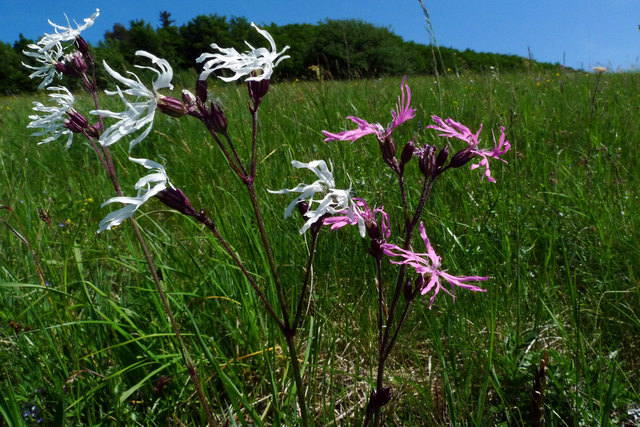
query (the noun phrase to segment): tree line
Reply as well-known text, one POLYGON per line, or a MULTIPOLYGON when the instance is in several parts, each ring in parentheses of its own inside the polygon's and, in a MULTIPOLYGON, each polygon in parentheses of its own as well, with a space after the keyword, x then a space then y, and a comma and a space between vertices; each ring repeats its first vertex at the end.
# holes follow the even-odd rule
MULTIPOLYGON (((273 36, 280 50, 287 44, 291 58, 281 63, 274 79, 347 79, 370 78, 391 75, 418 75, 453 72, 458 73, 486 71, 490 70, 509 71, 560 67, 556 64, 536 63, 515 55, 476 52, 469 49, 462 51, 446 47, 434 47, 404 40, 385 27, 376 26, 359 20, 326 20, 316 24, 260 25, 273 36)), ((112 67, 129 67, 134 62, 136 50, 145 50, 168 60, 175 69, 197 69, 196 58, 204 52, 212 52, 210 44, 214 42, 223 47, 233 47, 241 52, 247 49, 244 40, 255 47, 269 45, 252 27, 245 17, 230 17, 215 15, 200 15, 183 25, 176 27, 168 12, 161 12, 158 27, 154 28, 151 23, 141 20, 131 20, 128 27, 116 22, 110 31, 105 32, 103 40, 91 48, 98 62, 105 58, 112 67)), ((21 63, 27 59, 22 53, 32 41, 21 36, 13 45, 0 42, 0 93, 8 94, 35 90, 37 84, 28 79, 28 70, 21 63)))

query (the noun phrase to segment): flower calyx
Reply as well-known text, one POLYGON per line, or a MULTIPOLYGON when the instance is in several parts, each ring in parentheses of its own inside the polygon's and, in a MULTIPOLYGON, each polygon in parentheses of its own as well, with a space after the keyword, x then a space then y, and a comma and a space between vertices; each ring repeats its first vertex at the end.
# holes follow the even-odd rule
POLYGON ((458 168, 464 165, 474 158, 476 154, 473 146, 469 146, 464 149, 457 152, 452 158, 448 165, 448 167, 458 168))
MULTIPOLYGON (((269 89, 270 85, 270 80, 267 78, 260 80, 251 80, 247 82, 247 85, 250 99, 253 104, 250 108, 253 113, 256 112, 263 98, 267 93, 269 89)), ((253 74, 255 75, 258 73, 254 70, 253 74)))
POLYGON ((157 94, 156 96, 157 108, 163 113, 176 118, 182 117, 188 113, 187 109, 182 101, 177 99, 173 97, 157 94))
POLYGON ((379 145, 381 150, 382 157, 385 163, 396 173, 400 173, 400 164, 395 156, 397 150, 393 136, 389 132, 388 134, 378 138, 379 145))
POLYGON ((191 204, 184 192, 178 188, 166 188, 154 196, 167 206, 187 216, 197 217, 198 213, 191 204))

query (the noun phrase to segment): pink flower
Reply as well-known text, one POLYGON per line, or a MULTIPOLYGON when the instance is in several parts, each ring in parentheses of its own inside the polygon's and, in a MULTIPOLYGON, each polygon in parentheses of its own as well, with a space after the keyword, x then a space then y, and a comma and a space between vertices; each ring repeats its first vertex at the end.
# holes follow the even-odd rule
POLYGON ((391 233, 388 214, 384 210, 383 206, 371 210, 364 200, 359 198, 352 198, 353 203, 348 209, 344 210, 337 215, 323 219, 323 225, 330 225, 332 231, 348 225, 358 225, 361 237, 365 237, 366 230, 370 227, 377 226, 376 214, 380 213, 382 218, 381 224, 382 236, 387 239, 391 233))
POLYGON ((441 269, 441 257, 436 254, 431 245, 427 236, 422 221, 420 224, 420 234, 427 249, 427 253, 416 253, 412 250, 406 250, 396 245, 386 243, 382 244, 383 253, 388 256, 401 258, 401 261, 389 260, 395 264, 405 264, 413 267, 418 274, 422 276, 423 282, 420 290, 423 295, 434 289, 434 292, 430 300, 430 308, 431 308, 437 294, 442 290, 452 296, 455 302, 455 286, 461 287, 473 291, 486 292, 486 290, 470 284, 465 283, 471 281, 485 281, 489 277, 475 276, 454 276, 441 269), (451 291, 441 285, 440 278, 447 281, 451 286, 451 291))
POLYGON ((366 135, 372 134, 376 134, 377 138, 382 141, 393 132, 396 127, 405 122, 415 117, 416 110, 410 107, 411 93, 409 86, 405 84, 406 77, 402 79, 401 88, 401 96, 398 97, 398 102, 395 109, 390 112, 394 120, 385 128, 379 123, 372 124, 362 119, 352 116, 346 117, 358 125, 357 129, 350 130, 338 133, 332 133, 325 131, 321 131, 327 138, 323 141, 327 142, 335 140, 346 141, 354 141, 366 135))
POLYGON ((455 138, 464 141, 469 145, 470 153, 482 157, 481 161, 475 164, 471 165, 471 170, 481 167, 485 168, 484 176, 491 182, 497 182, 491 176, 488 159, 488 157, 495 158, 507 164, 507 161, 499 157, 506 153, 510 148, 510 143, 506 139, 504 131, 504 126, 500 128, 501 135, 496 143, 494 134, 494 149, 478 149, 479 141, 479 137, 482 130, 482 123, 477 133, 472 133, 469 128, 449 118, 443 121, 440 117, 434 115, 432 118, 436 125, 430 125, 426 128, 434 129, 440 132, 439 136, 450 138, 455 138))

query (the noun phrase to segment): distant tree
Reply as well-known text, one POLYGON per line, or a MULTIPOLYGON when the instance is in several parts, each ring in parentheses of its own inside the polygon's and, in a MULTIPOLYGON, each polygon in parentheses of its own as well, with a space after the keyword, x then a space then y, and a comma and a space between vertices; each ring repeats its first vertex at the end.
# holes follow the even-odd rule
POLYGON ((108 41, 112 41, 125 42, 129 40, 130 36, 129 30, 123 25, 119 23, 114 23, 112 31, 105 31, 104 39, 108 41))
POLYGON ((179 28, 179 34, 183 38, 184 46, 183 53, 185 56, 186 63, 195 65, 195 59, 205 52, 211 52, 210 44, 214 42, 223 47, 241 47, 243 41, 234 40, 229 36, 229 32, 230 27, 225 16, 211 15, 199 15, 184 25, 179 28))
MULTIPOLYGON (((287 45, 290 47, 285 54, 291 57, 283 61, 279 64, 276 78, 290 79, 308 77, 313 78, 317 78, 318 74, 309 67, 318 66, 317 56, 314 53, 317 26, 310 24, 290 24, 282 26, 272 24, 265 27, 260 27, 267 30, 275 39, 279 52, 287 45)), ((318 69, 318 73, 324 77, 329 77, 324 69, 318 69)))
MULTIPOLYGON (((13 47, 7 43, 0 42, 0 57, 2 57, 2 61, 0 61, 0 94, 13 94, 28 90, 35 90, 38 83, 29 79, 29 70, 22 65, 23 56, 22 51, 32 41, 24 39, 21 33, 20 41, 15 43, 13 47)), ((25 62, 29 62, 25 57, 25 62)))
POLYGON ((403 40, 386 28, 380 27, 358 20, 327 20, 318 24, 313 51, 316 57, 317 64, 329 71, 334 78, 359 78, 406 72, 409 60, 404 54, 403 40))
POLYGON ((160 14, 160 19, 161 27, 159 28, 166 28, 171 27, 174 22, 175 24, 175 20, 171 19, 170 20, 171 14, 167 11, 161 11, 160 14))
MULTIPOLYGON (((317 24, 259 25, 274 37, 279 51, 289 44, 287 54, 291 57, 280 64, 274 79, 317 78, 335 79, 358 78, 370 78, 386 75, 403 75, 455 72, 482 72, 494 69, 501 71, 523 70, 527 68, 522 57, 440 47, 436 65, 430 46, 406 41, 388 29, 358 20, 327 20, 317 24)), ((145 50, 170 62, 174 69, 198 69, 195 59, 205 52, 212 52, 211 44, 215 43, 222 47, 232 47, 241 52, 247 50, 246 41, 255 47, 270 47, 267 41, 253 29, 246 18, 214 15, 199 15, 187 23, 178 27, 168 11, 161 11, 160 26, 156 29, 143 20, 131 20, 128 27, 116 22, 110 31, 105 31, 104 38, 93 50, 99 65, 105 59, 113 69, 123 70, 142 63, 135 55, 136 50, 145 50)), ((21 36, 12 46, 0 42, 0 93, 13 93, 35 89, 37 83, 28 78, 29 71, 20 63, 29 61, 22 53, 32 41, 21 36)), ((559 64, 535 63, 536 69, 555 69, 559 64)), ((97 67, 99 83, 105 82, 106 74, 103 67, 97 67)), ((63 78, 61 84, 69 85, 78 84, 76 79, 63 78)))

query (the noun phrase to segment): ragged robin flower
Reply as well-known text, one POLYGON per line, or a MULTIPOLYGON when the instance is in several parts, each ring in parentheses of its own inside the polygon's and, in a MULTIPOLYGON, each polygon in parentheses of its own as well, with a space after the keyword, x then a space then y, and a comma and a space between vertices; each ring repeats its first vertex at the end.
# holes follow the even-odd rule
POLYGON ((123 203, 125 206, 108 214, 105 218, 100 221, 99 226, 98 233, 118 225, 128 218, 132 217, 136 210, 154 196, 168 188, 174 188, 169 179, 163 166, 156 162, 146 159, 138 159, 129 157, 130 160, 143 166, 147 169, 151 169, 152 173, 140 179, 135 185, 137 192, 137 196, 133 197, 113 197, 104 202, 101 206, 102 207, 112 203, 123 203))
POLYGON ((375 238, 388 238, 391 232, 388 214, 384 211, 384 207, 381 206, 372 210, 362 198, 352 198, 353 204, 347 209, 342 211, 336 215, 328 217, 323 220, 323 225, 329 225, 333 231, 348 225, 358 225, 360 235, 364 238, 369 229, 374 234, 375 238), (382 234, 380 235, 376 216, 378 213, 381 217, 381 227, 382 234))
POLYGON ((482 149, 478 148, 480 141, 479 137, 482 130, 482 124, 476 134, 472 133, 469 128, 449 118, 444 120, 435 115, 431 117, 436 124, 427 126, 427 128, 439 131, 439 136, 458 139, 466 142, 468 146, 453 156, 450 163, 451 167, 459 167, 476 157, 482 157, 481 161, 475 164, 471 165, 471 170, 481 167, 485 168, 484 176, 490 182, 496 183, 495 179, 491 176, 488 158, 495 158, 507 164, 507 161, 499 157, 506 153, 510 148, 510 143, 506 139, 504 126, 500 128, 501 134, 497 142, 494 134, 494 149, 482 149))
POLYGON ((220 76, 219 78, 226 82, 234 81, 244 76, 248 76, 244 81, 261 81, 270 79, 274 68, 284 59, 291 58, 287 55, 281 56, 290 46, 286 46, 278 53, 273 37, 265 30, 260 29, 252 21, 251 26, 257 30, 261 35, 267 39, 271 47, 271 51, 265 47, 255 48, 245 41, 250 50, 240 54, 235 48, 223 48, 214 43, 210 45, 220 53, 204 53, 195 61, 199 63, 204 62, 203 69, 198 79, 203 80, 207 79, 210 74, 216 71, 226 69, 234 73, 234 75, 229 77, 220 76))
POLYGON ((305 214, 306 222, 299 231, 302 234, 315 223, 326 215, 330 215, 342 213, 345 209, 353 209, 353 202, 350 196, 350 189, 336 189, 332 171, 323 160, 317 160, 307 163, 303 163, 295 160, 291 162, 294 167, 308 169, 315 173, 318 179, 311 184, 306 184, 302 183, 291 189, 285 189, 276 191, 268 190, 270 193, 277 194, 300 193, 285 209, 285 218, 289 217, 299 202, 306 201, 308 208, 305 214), (321 198, 315 199, 318 193, 321 198))
POLYGON ((84 24, 79 26, 76 22, 76 28, 73 29, 67 17, 67 26, 63 26, 56 24, 49 20, 49 22, 54 28, 55 32, 51 34, 46 34, 37 42, 28 45, 29 51, 22 51, 27 56, 33 58, 41 65, 35 66, 23 63, 24 66, 35 71, 28 77, 33 78, 42 78, 39 88, 43 88, 49 85, 56 76, 60 77, 62 73, 61 68, 64 59, 65 51, 68 47, 73 46, 75 41, 80 38, 81 32, 92 26, 95 20, 99 15, 99 8, 96 12, 88 18, 84 18, 84 24), (71 42, 66 47, 62 44, 66 42, 71 42))
POLYGON ((52 92, 48 96, 58 105, 52 105, 48 106, 38 102, 33 102, 33 110, 40 114, 29 115, 31 121, 26 128, 35 128, 41 130, 32 134, 34 136, 48 136, 37 144, 44 144, 56 140, 63 135, 67 135, 66 149, 70 147, 72 142, 73 133, 78 133, 89 126, 85 118, 74 110, 74 106, 75 98, 66 87, 60 86, 52 86, 47 89, 52 92))
POLYGON ((410 87, 405 83, 406 77, 402 79, 401 88, 401 94, 398 98, 395 110, 391 110, 392 120, 385 128, 380 123, 370 123, 363 119, 352 116, 346 117, 358 125, 357 129, 350 130, 337 133, 333 133, 323 130, 322 132, 326 137, 325 142, 337 140, 342 141, 354 141, 366 135, 375 134, 379 141, 383 141, 401 124, 415 117, 416 110, 410 107, 411 97, 410 87))
POLYGON ((420 235, 426 247, 427 253, 417 253, 410 249, 404 249, 396 245, 387 243, 382 244, 383 253, 390 257, 390 262, 396 264, 404 264, 414 268, 414 269, 421 279, 419 292, 423 295, 433 291, 430 301, 430 309, 433 304, 436 296, 442 290, 450 295, 455 299, 455 287, 459 287, 474 291, 486 292, 486 290, 474 285, 466 283, 472 281, 485 281, 489 277, 475 276, 454 276, 441 269, 441 257, 437 255, 430 243, 425 230, 423 223, 421 222, 419 227, 420 235), (441 282, 442 278, 451 285, 451 291, 444 287, 441 282))
POLYGON ((116 123, 107 128, 101 136, 99 141, 102 146, 109 146, 117 142, 124 137, 142 130, 140 134, 130 142, 129 151, 138 143, 148 136, 152 128, 155 115, 157 108, 170 115, 175 116, 185 115, 187 111, 182 102, 174 98, 162 95, 157 90, 166 88, 173 89, 171 82, 173 71, 168 62, 144 51, 137 51, 136 55, 150 59, 157 68, 136 65, 137 68, 148 69, 156 73, 158 77, 152 81, 152 89, 148 89, 133 72, 127 72, 135 78, 128 78, 115 71, 104 61, 104 66, 106 71, 119 82, 128 88, 123 91, 118 85, 115 91, 104 91, 109 95, 119 95, 126 107, 124 111, 116 112, 105 110, 94 110, 89 113, 103 117, 117 119, 116 123), (125 94, 135 98, 131 101, 126 98, 125 94))

